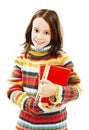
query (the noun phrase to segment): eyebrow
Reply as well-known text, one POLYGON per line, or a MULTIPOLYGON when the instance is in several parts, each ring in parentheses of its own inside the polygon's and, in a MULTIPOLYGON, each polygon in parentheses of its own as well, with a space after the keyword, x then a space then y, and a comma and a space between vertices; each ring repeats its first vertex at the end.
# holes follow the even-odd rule
POLYGON ((52 32, 49 30, 44 30, 44 31, 48 32, 52 32))

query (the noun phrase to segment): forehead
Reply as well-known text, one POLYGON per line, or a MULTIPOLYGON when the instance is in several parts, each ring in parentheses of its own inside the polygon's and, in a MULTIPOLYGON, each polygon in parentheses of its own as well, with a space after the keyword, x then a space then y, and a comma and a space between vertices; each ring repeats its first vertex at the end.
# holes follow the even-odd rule
POLYGON ((40 18, 36 18, 33 22, 33 27, 42 28, 46 28, 44 29, 50 30, 50 26, 49 25, 43 18, 39 17, 40 18))

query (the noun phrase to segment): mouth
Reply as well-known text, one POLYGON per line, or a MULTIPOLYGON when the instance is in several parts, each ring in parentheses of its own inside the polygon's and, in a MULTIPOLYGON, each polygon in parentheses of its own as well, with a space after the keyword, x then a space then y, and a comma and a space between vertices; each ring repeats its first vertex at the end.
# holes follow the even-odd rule
POLYGON ((39 45, 41 45, 45 42, 40 41, 36 41, 36 43, 39 45))

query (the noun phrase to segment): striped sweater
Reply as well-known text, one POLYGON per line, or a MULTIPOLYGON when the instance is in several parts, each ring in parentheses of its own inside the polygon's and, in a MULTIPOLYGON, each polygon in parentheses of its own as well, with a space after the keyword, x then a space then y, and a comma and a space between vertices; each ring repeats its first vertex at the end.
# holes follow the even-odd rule
POLYGON ((79 86, 80 80, 76 72, 74 72, 74 66, 70 58, 67 53, 63 51, 59 51, 59 54, 56 56, 49 56, 49 48, 47 47, 39 51, 35 50, 35 49, 32 45, 31 49, 32 48, 26 56, 24 54, 20 54, 22 55, 16 57, 14 67, 10 77, 9 80, 10 87, 9 88, 7 91, 7 95, 10 100, 14 103, 21 108, 16 127, 17 130, 67 130, 67 124, 66 122, 67 118, 66 103, 68 103, 70 101, 76 100, 79 96, 81 92, 81 90, 79 86), (39 102, 35 103, 35 97, 37 93, 38 89, 39 69, 39 65, 41 64, 58 64, 62 66, 63 67, 69 68, 71 71, 70 77, 69 78, 68 85, 67 87, 58 85, 57 84, 55 85, 56 89, 56 99, 57 99, 54 103, 56 108, 52 107, 49 109, 48 109, 39 102))

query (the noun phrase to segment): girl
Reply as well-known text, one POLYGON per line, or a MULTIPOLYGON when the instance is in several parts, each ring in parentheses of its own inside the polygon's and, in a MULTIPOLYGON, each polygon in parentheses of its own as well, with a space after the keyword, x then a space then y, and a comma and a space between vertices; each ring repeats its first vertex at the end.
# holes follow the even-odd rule
POLYGON ((24 50, 22 54, 16 57, 13 71, 9 80, 9 82, 11 86, 7 91, 7 95, 10 100, 14 103, 21 108, 20 114, 17 121, 16 130, 68 130, 66 121, 67 119, 66 103, 78 99, 80 95, 81 91, 80 87, 79 86, 80 80, 78 76, 74 71, 74 67, 73 63, 67 53, 62 50, 63 43, 63 39, 60 21, 58 16, 56 12, 53 10, 45 9, 41 9, 43 10, 38 10, 33 16, 26 30, 25 36, 26 40, 23 45, 24 45, 24 50), (67 86, 66 87, 61 85, 55 84, 50 81, 45 79, 40 81, 39 80, 39 67, 41 64, 50 65, 59 65, 63 67, 67 68, 71 71, 67 86), (39 97, 46 97, 50 99, 51 105, 49 104, 46 106, 41 104, 40 99, 36 100, 36 96, 39 91, 39 97))

